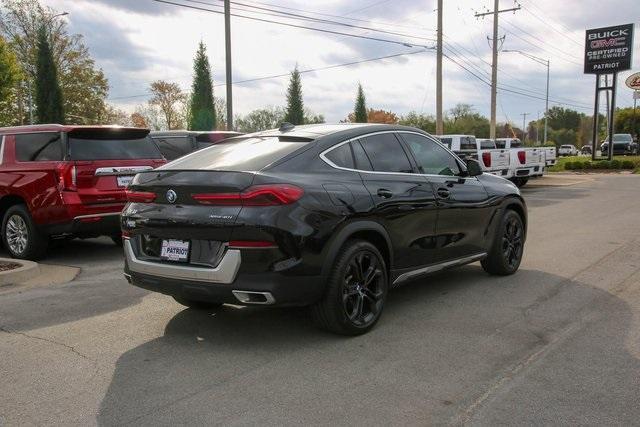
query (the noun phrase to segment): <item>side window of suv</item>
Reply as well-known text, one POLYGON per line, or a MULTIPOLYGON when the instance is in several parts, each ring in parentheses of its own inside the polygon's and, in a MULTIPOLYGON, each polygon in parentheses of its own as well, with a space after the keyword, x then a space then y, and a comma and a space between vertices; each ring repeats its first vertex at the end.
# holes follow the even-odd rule
POLYGON ((366 137, 360 140, 365 152, 373 167, 373 171, 388 172, 413 173, 413 171, 409 160, 405 152, 397 138, 393 133, 385 133, 366 137))
POLYGON ((354 165, 353 157, 351 151, 350 144, 346 143, 339 146, 326 153, 326 158, 330 161, 336 166, 346 168, 353 169, 354 165))
POLYGON ((63 151, 62 146, 61 133, 56 133, 52 132, 49 133, 19 134, 15 135, 15 143, 16 159, 21 162, 40 161, 59 161, 63 160, 63 151))
POLYGON ((461 172, 460 167, 457 161, 447 150, 437 143, 425 137, 416 134, 406 133, 401 134, 411 150, 422 173, 436 175, 457 175, 461 172))

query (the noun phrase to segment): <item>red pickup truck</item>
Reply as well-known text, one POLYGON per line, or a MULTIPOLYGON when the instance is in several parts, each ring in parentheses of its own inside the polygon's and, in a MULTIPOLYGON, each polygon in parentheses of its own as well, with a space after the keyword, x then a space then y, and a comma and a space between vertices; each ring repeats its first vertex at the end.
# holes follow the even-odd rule
POLYGON ((96 126, 34 125, 0 129, 0 216, 2 220, 1 235, 4 246, 12 257, 24 259, 39 259, 45 255, 49 241, 53 238, 111 236, 116 244, 121 242, 119 215, 126 202, 125 189, 136 173, 154 168, 167 162, 148 135, 149 129, 96 126))

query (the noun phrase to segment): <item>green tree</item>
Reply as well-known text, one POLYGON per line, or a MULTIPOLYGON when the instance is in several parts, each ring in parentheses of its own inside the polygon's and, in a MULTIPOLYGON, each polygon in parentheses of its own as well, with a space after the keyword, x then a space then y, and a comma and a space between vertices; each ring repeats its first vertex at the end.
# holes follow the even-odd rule
POLYGON ((190 105, 189 123, 188 127, 190 130, 209 131, 216 128, 216 113, 214 105, 213 88, 210 63, 206 51, 206 47, 201 40, 193 64, 194 72, 190 105))
POLYGON ((161 80, 151 82, 150 89, 153 96, 149 101, 149 105, 158 108, 164 121, 164 127, 168 130, 183 129, 185 124, 184 119, 185 119, 182 108, 187 98, 180 88, 176 83, 171 83, 161 80))
POLYGON ((640 136, 640 110, 636 111, 631 107, 628 108, 616 109, 615 118, 615 133, 629 133, 635 136, 640 136))
POLYGON ((21 79, 21 70, 15 55, 2 36, 0 36, 0 126, 5 126, 18 123, 12 113, 15 109, 16 100, 19 89, 18 85, 21 79))
POLYGON ((422 130, 431 133, 435 133, 436 127, 436 123, 435 119, 432 115, 428 115, 420 114, 414 111, 412 111, 405 115, 400 118, 399 124, 407 126, 411 126, 422 130))
POLYGON ((548 126, 556 130, 565 129, 571 129, 578 132, 583 114, 571 109, 555 106, 549 109, 547 117, 548 117, 548 126))
POLYGON ((364 92, 361 83, 358 84, 357 94, 354 111, 354 117, 356 123, 367 123, 368 119, 367 115, 366 100, 364 92))
POLYGON ((297 65, 296 66, 291 74, 290 82, 287 91, 287 105, 284 119, 285 121, 295 125, 300 125, 305 123, 305 114, 303 101, 301 80, 299 71, 297 65))
POLYGON ((235 123, 237 130, 241 132, 250 133, 279 127, 282 122, 285 121, 285 112, 283 108, 279 107, 266 107, 268 108, 258 109, 253 111, 243 116, 235 116, 235 123))
POLYGON ((54 62, 51 49, 47 35, 46 29, 44 26, 40 28, 38 35, 38 50, 35 89, 36 89, 36 110, 37 118, 39 123, 64 123, 65 119, 62 93, 58 77, 57 68, 54 62))
POLYGON ((471 104, 457 104, 456 106, 449 110, 449 113, 445 119, 444 124, 445 133, 450 134, 463 134, 474 135, 481 138, 485 138, 489 136, 490 123, 488 119, 476 112, 471 104))
POLYGON ((46 27, 47 33, 63 96, 67 123, 76 124, 100 123, 100 119, 107 107, 105 102, 109 89, 108 82, 103 72, 96 65, 84 43, 81 35, 68 33, 66 20, 56 16, 59 12, 49 7, 43 7, 38 0, 0 0, 0 31, 15 52, 24 74, 23 79, 25 83, 16 100, 17 110, 13 115, 14 122, 24 123, 28 117, 28 98, 34 95, 38 52, 38 32, 41 27, 46 27), (31 94, 26 88, 31 87, 31 94))

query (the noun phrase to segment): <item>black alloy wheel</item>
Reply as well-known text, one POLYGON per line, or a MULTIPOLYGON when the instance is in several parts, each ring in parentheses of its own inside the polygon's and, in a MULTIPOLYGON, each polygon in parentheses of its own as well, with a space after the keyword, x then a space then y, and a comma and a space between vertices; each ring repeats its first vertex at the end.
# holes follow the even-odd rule
POLYGON ((505 212, 497 229, 493 244, 486 258, 482 260, 481 264, 485 271, 491 274, 498 275, 509 275, 515 273, 519 267, 523 256, 525 231, 523 220, 519 214, 513 210, 510 209, 505 212))
POLYGON ((519 265, 523 250, 523 229, 521 220, 516 216, 510 215, 506 222, 504 232, 502 238, 502 251, 505 263, 512 269, 516 268, 519 265))
POLYGON ((380 318, 387 295, 387 271, 385 262, 379 250, 372 244, 366 241, 358 240, 350 240, 345 243, 340 252, 332 264, 333 268, 328 279, 326 292, 322 299, 312 307, 312 313, 319 326, 329 331, 345 335, 360 335, 370 330, 380 318))
POLYGON ((348 265, 344 276, 343 295, 343 306, 346 315, 350 322, 359 327, 366 327, 378 317, 383 305, 384 290, 382 277, 383 273, 375 254, 366 250, 362 250, 354 255, 351 259, 348 265))

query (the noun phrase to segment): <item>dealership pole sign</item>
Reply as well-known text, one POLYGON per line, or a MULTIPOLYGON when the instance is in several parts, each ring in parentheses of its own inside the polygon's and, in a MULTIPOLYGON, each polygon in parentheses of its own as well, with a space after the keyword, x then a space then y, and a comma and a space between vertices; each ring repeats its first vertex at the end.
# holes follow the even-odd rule
POLYGON ((629 24, 586 30, 585 37, 584 74, 596 74, 595 100, 592 138, 593 142, 592 153, 592 159, 596 160, 598 134, 599 100, 600 91, 611 91, 612 95, 607 114, 609 121, 607 125, 609 138, 608 153, 608 159, 612 160, 613 150, 614 121, 617 79, 617 73, 631 68, 632 62, 634 25, 629 24), (602 76, 605 76, 603 85, 602 76), (611 81, 608 79, 611 74, 611 81))
POLYGON ((632 63, 633 41, 633 24, 586 30, 585 51, 584 74, 600 74, 615 73, 630 69, 632 63))

